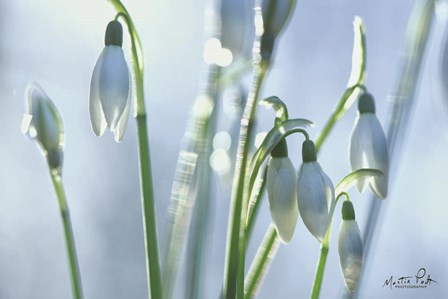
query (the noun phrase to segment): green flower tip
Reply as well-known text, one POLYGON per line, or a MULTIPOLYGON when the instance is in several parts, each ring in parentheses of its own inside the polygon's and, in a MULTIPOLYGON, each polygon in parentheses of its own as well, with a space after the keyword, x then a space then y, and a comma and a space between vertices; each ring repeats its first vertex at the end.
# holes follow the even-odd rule
POLYGON ((273 149, 271 153, 271 156, 276 158, 287 157, 288 155, 288 150, 286 140, 283 138, 273 149))
POLYGON ((353 205, 351 201, 345 201, 343 202, 342 213, 342 219, 345 220, 355 220, 355 213, 353 205))
POLYGON ((121 23, 118 21, 114 20, 108 23, 105 36, 105 44, 106 46, 111 45, 115 45, 121 47, 122 47, 123 39, 123 29, 121 23))
POLYGON ((366 92, 367 93, 362 94, 359 99, 358 102, 358 109, 359 113, 375 113, 375 105, 373 97, 371 94, 366 92))
POLYGON ((303 162, 316 162, 317 160, 316 152, 314 143, 311 140, 307 140, 303 142, 302 149, 302 154, 303 162))

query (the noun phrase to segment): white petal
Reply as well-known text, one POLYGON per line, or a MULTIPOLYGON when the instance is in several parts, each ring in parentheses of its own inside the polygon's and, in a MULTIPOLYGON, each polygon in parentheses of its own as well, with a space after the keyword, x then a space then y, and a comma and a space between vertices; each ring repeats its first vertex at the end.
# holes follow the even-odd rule
POLYGON ((100 99, 99 84, 99 80, 101 72, 101 66, 103 61, 104 55, 104 49, 98 59, 94 68, 91 81, 90 87, 89 110, 91 125, 95 135, 100 136, 104 133, 106 126, 106 122, 104 114, 101 105, 100 99))
POLYGON ((375 177, 369 180, 363 180, 358 183, 358 189, 362 190, 368 182, 372 190, 378 197, 383 198, 387 197, 388 181, 388 172, 389 164, 388 160, 387 143, 386 138, 378 119, 374 113, 363 113, 358 116, 352 133, 350 147, 350 156, 351 166, 353 171, 363 168, 372 168, 377 169, 383 172, 384 176, 375 177))
MULTIPOLYGON (((352 172, 363 168, 368 168, 366 155, 365 148, 369 148, 369 145, 371 141, 370 137, 367 132, 368 132, 369 128, 368 124, 365 118, 360 116, 364 115, 362 114, 357 116, 353 130, 351 134, 349 151, 350 155, 350 160, 352 172)), ((363 192, 368 182, 367 180, 361 180, 357 182, 357 187, 359 192, 363 192)))
POLYGON ((369 114, 365 116, 368 117, 371 129, 373 142, 373 154, 371 158, 371 162, 372 168, 382 171, 384 175, 380 176, 373 177, 370 181, 370 186, 373 192, 380 198, 386 198, 388 191, 388 179, 389 165, 388 152, 387 141, 383 130, 380 123, 375 114, 369 114))
MULTIPOLYGON (((131 104, 131 97, 132 95, 131 88, 129 88, 128 97, 127 99, 125 108, 120 118, 118 125, 115 130, 114 133, 114 137, 116 142, 121 142, 122 138, 123 140, 124 133, 126 129, 129 117, 131 104)), ((131 79, 128 80, 131 82, 131 79)))
POLYGON ((333 184, 331 180, 328 176, 328 175, 323 172, 323 170, 321 170, 322 177, 324 185, 327 202, 329 218, 330 220, 334 212, 336 202, 335 199, 335 193, 333 184))
POLYGON ((270 209, 273 222, 277 229, 278 234, 281 240, 285 243, 289 243, 294 233, 298 215, 298 210, 296 196, 296 187, 297 177, 295 173, 295 169, 291 161, 288 157, 282 158, 272 158, 271 156, 268 163, 267 178, 267 189, 270 209))
POLYGON ((100 100, 106 120, 108 126, 111 131, 114 131, 121 117, 126 106, 130 87, 129 72, 124 56, 122 48, 114 45, 110 45, 105 47, 102 54, 103 56, 99 79, 99 90, 100 100))
POLYGON ((338 246, 341 269, 343 273, 345 284, 350 291, 355 291, 362 268, 363 258, 363 248, 360 231, 357 222, 354 220, 343 220, 341 226, 339 235, 338 246))
POLYGON ((318 162, 307 162, 302 164, 298 176, 297 195, 299 212, 308 230, 316 237, 319 242, 322 242, 328 228, 329 220, 329 212, 333 208, 328 206, 327 190, 326 185, 326 178, 324 178, 323 173, 318 162))

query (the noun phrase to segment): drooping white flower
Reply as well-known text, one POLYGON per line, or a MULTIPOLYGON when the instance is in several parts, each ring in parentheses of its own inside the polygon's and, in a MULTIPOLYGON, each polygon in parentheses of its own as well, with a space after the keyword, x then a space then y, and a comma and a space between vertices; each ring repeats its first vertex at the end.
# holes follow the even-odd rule
POLYGON ((297 194, 298 206, 300 214, 307 228, 316 238, 320 242, 322 242, 328 228, 335 205, 335 197, 333 184, 330 179, 323 171, 320 165, 317 161, 314 143, 308 140, 303 143, 302 153, 303 163, 298 174, 297 194))
POLYGON ((90 94, 89 109, 92 128, 94 132, 97 136, 101 136, 104 132, 107 126, 114 134, 114 138, 118 143, 122 140, 127 124, 130 112, 131 86, 131 82, 130 73, 124 57, 122 47, 122 40, 123 34, 121 24, 117 21, 111 21, 107 26, 105 38, 105 46, 100 55, 93 71, 90 88, 90 94))
POLYGON ((343 274, 346 287, 353 292, 356 288, 362 268, 363 260, 363 247, 360 230, 355 219, 355 214, 353 206, 350 201, 343 202, 342 215, 343 220, 341 225, 338 242, 338 246, 341 270, 343 274))
POLYGON ((377 169, 383 172, 383 175, 370 178, 372 179, 359 181, 357 185, 360 193, 368 183, 372 191, 380 198, 386 198, 388 190, 388 181, 389 163, 387 141, 384 132, 378 119, 375 113, 375 107, 373 98, 369 93, 365 93, 358 99, 358 115, 351 135, 350 148, 350 159, 352 171, 364 168, 370 168, 377 169))
POLYGON ((58 168, 62 166, 63 155, 62 150, 65 141, 64 128, 61 116, 56 107, 42 88, 37 83, 33 82, 27 86, 25 98, 25 109, 26 111, 22 123, 22 133, 27 135, 32 138, 37 140, 40 147, 43 153, 47 158, 49 163, 52 168, 58 168))
POLYGON ((282 152, 277 150, 272 152, 268 162, 267 176, 266 180, 269 203, 272 219, 281 240, 285 243, 289 243, 294 233, 298 216, 298 210, 296 196, 296 186, 297 178, 294 167, 290 159, 287 155, 286 142, 283 140, 276 148, 280 146, 284 147, 285 151, 282 152))

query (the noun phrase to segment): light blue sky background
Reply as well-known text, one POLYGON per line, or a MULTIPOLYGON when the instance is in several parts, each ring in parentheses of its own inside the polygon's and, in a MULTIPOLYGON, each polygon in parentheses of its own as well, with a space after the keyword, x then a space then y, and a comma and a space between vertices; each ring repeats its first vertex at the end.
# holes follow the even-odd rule
MULTIPOLYGON (((67 137, 64 172, 67 193, 71 210, 86 298, 146 298, 146 286, 136 151, 136 127, 131 118, 123 143, 117 145, 109 133, 98 140, 91 131, 88 115, 88 98, 91 73, 103 45, 105 27, 115 14, 106 1, 4 1, 0 2, 1 22, 0 63, 0 126, 3 130, 0 142, 0 298, 21 299, 51 299, 70 298, 70 284, 62 228, 56 201, 44 162, 35 145, 20 134, 20 124, 24 108, 24 91, 27 83, 34 80, 40 83, 59 108, 64 118, 67 137)), ((361 298, 444 298, 448 296, 447 256, 448 200, 445 171, 448 167, 448 117, 439 77, 440 45, 443 29, 441 24, 430 39, 416 105, 395 176, 391 178, 391 193, 383 204, 385 213, 378 223, 379 237, 376 241, 361 298), (391 290, 383 287, 384 280, 392 276, 414 275, 423 266, 438 284, 423 290, 391 290)), ((275 62, 265 85, 263 96, 277 95, 288 104, 291 117, 303 117, 313 120, 318 126, 310 132, 313 137, 318 133, 346 85, 350 70, 352 43, 352 21, 356 14, 364 19, 367 31, 367 86, 377 99, 377 115, 385 125, 389 111, 388 95, 397 79, 406 23, 413 1, 405 0, 356 1, 352 0, 326 1, 298 1, 294 16, 280 41, 275 62)), ((187 119, 187 113, 197 93, 201 74, 205 0, 188 1, 125 1, 140 33, 146 56, 146 93, 160 236, 163 244, 170 190, 181 140, 187 119)), ((299 221, 292 244, 281 247, 259 294, 259 298, 305 298, 310 292, 319 246, 299 221)), ((212 242, 209 252, 206 298, 216 298, 221 285, 228 210, 228 190, 218 183, 212 242)), ((349 135, 356 114, 353 109, 337 126, 321 152, 320 164, 336 183, 349 171, 348 152, 349 135)), ((332 241, 323 284, 322 298, 333 298, 342 291, 343 281, 339 268, 336 242, 339 222, 335 220, 332 241)), ((270 221, 267 204, 262 207, 253 243, 249 247, 250 260, 270 221)), ((370 196, 351 191, 359 223, 362 229, 370 196)), ((259 130, 268 130, 272 122, 272 113, 260 108, 259 130)), ((290 155, 296 166, 300 165, 300 142, 296 140, 290 143, 290 155)), ((125 50, 130 45, 125 38, 125 50)))

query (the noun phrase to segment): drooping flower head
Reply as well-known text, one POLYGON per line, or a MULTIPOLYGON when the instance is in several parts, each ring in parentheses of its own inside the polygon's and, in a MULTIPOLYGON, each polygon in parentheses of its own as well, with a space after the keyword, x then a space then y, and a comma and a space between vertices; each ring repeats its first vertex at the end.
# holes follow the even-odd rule
POLYGON ((297 178, 295 169, 288 155, 287 145, 284 139, 274 148, 268 162, 267 176, 266 180, 269 203, 272 219, 281 240, 285 243, 289 243, 294 233, 298 216, 298 210, 296 196, 296 186, 297 178))
POLYGON ((353 205, 350 201, 344 201, 342 209, 342 220, 338 242, 338 247, 341 269, 343 274, 346 287, 353 292, 356 288, 362 268, 363 260, 363 248, 360 230, 355 219, 355 213, 353 205))
POLYGON ((127 124, 130 112, 131 86, 131 81, 129 69, 124 58, 124 54, 122 48, 123 30, 120 22, 114 20, 109 23, 106 30, 105 39, 105 46, 100 55, 93 71, 90 88, 90 96, 89 107, 92 129, 97 136, 102 136, 107 126, 114 134, 114 138, 118 143, 122 140, 127 124))
POLYGON ((352 172, 364 168, 371 168, 380 170, 384 175, 372 177, 370 180, 363 180, 358 183, 358 188, 361 192, 368 183, 373 192, 380 198, 386 198, 388 190, 388 181, 389 163, 387 141, 384 132, 378 119, 375 113, 375 105, 373 97, 369 93, 365 93, 358 99, 358 115, 351 135, 350 148, 350 159, 352 172))
POLYGON ((303 144, 302 151, 303 163, 298 173, 297 196, 299 211, 305 225, 308 229, 316 238, 320 242, 322 242, 328 228, 335 205, 334 187, 330 179, 323 171, 320 165, 317 161, 316 153, 314 143, 310 140, 306 140, 303 144))
POLYGON ((62 149, 65 142, 64 128, 61 116, 56 107, 42 88, 37 83, 33 82, 27 86, 25 97, 25 109, 26 111, 22 123, 22 132, 37 141, 41 150, 47 158, 49 164, 52 169, 59 169, 62 167, 63 159, 63 153, 62 149))

